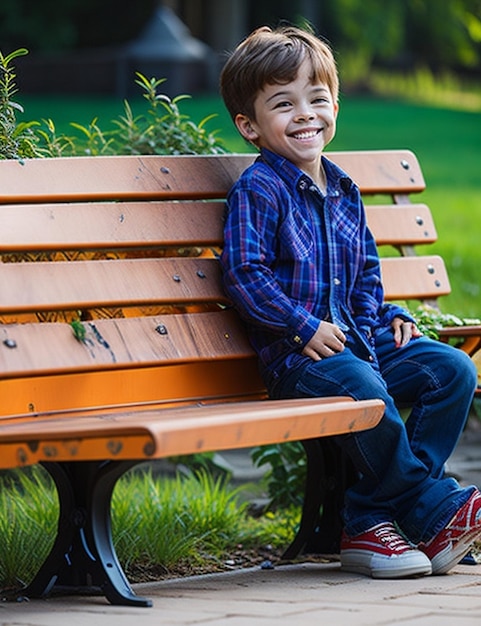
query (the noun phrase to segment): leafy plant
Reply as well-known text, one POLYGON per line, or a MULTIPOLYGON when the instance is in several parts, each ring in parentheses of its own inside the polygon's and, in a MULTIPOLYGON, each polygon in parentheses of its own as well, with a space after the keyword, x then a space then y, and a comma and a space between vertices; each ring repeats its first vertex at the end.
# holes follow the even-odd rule
POLYGON ((251 458, 256 466, 270 465, 270 469, 266 473, 265 478, 270 499, 270 509, 283 508, 287 509, 293 505, 301 507, 303 499, 307 467, 307 459, 301 443, 294 441, 255 447, 251 453, 251 458))
POLYGON ((103 130, 96 116, 88 125, 71 122, 72 135, 58 134, 54 121, 50 117, 41 121, 19 122, 16 117, 18 112, 24 113, 22 106, 12 98, 17 92, 13 62, 18 57, 28 53, 27 49, 22 48, 4 56, 0 51, 0 159, 19 159, 32 157, 91 156, 106 154, 217 154, 225 151, 215 131, 207 131, 207 124, 215 115, 206 116, 199 124, 195 124, 188 115, 182 113, 179 104, 191 96, 183 95, 171 98, 158 90, 166 79, 148 78, 139 72, 135 82, 143 91, 143 96, 148 104, 147 112, 136 116, 128 100, 124 100, 124 114, 113 120, 114 130, 103 130))
POLYGON ((15 81, 16 76, 12 62, 15 58, 28 54, 28 50, 20 48, 5 56, 0 50, 0 159, 20 159, 39 155, 34 129, 38 122, 17 122, 17 112, 23 112, 21 105, 12 98, 18 92, 15 81))
POLYGON ((75 133, 69 136, 56 134, 55 125, 52 120, 44 120, 36 132, 40 140, 40 147, 36 153, 48 156, 94 156, 106 154, 146 155, 165 154, 215 154, 224 152, 221 141, 217 138, 216 133, 207 131, 206 125, 214 116, 208 116, 197 125, 186 115, 180 112, 179 103, 191 96, 180 95, 172 99, 158 91, 160 86, 166 79, 147 78, 138 72, 136 83, 144 91, 143 95, 148 103, 148 111, 136 116, 128 100, 124 100, 124 114, 113 120, 114 130, 102 130, 98 118, 94 118, 87 126, 74 122, 69 123, 75 133))
POLYGON ((118 129, 114 136, 111 148, 115 153, 124 154, 203 154, 210 153, 215 154, 224 152, 220 141, 216 136, 215 132, 207 132, 206 127, 207 122, 215 116, 208 116, 197 125, 186 115, 180 112, 179 103, 191 96, 185 95, 180 95, 171 99, 166 95, 159 92, 159 87, 166 79, 148 78, 138 72, 136 83, 144 91, 143 96, 148 102, 149 107, 146 115, 135 116, 128 101, 124 101, 125 115, 114 121, 118 129))
POLYGON ((460 327, 468 325, 481 325, 481 320, 477 318, 467 318, 459 317, 455 315, 447 313, 442 313, 440 310, 428 305, 421 305, 411 311, 419 328, 425 335, 434 339, 439 340, 439 330, 446 327, 460 327))

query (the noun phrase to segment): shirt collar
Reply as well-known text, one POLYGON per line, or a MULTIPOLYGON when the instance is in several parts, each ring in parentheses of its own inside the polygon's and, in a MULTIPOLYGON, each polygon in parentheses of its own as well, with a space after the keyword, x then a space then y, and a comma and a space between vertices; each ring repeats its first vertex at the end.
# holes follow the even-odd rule
MULTIPOLYGON (((304 191, 316 185, 311 177, 306 174, 290 161, 263 147, 258 158, 268 164, 290 188, 294 188, 300 191, 304 191)), ((354 184, 348 174, 324 155, 322 155, 322 162, 326 173, 327 183, 327 191, 328 195, 348 194, 352 189, 354 184)))

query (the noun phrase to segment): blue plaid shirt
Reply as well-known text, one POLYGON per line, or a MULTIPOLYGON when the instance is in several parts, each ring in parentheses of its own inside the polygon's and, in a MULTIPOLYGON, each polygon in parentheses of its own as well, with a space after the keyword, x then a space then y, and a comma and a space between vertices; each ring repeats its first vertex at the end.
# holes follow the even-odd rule
POLYGON ((303 349, 324 319, 336 323, 348 337, 348 341, 356 343, 367 357, 375 357, 372 347, 371 337, 376 328, 389 325, 395 316, 412 319, 401 307, 384 303, 379 258, 374 240, 366 224, 365 212, 358 188, 346 173, 326 158, 322 157, 327 179, 327 190, 324 196, 312 179, 287 160, 267 150, 262 150, 256 162, 242 174, 228 194, 225 227, 225 244, 221 259, 225 289, 241 316, 247 321, 251 342, 260 359, 261 370, 268 385, 277 381, 292 368, 302 365, 308 357, 301 355, 303 349))

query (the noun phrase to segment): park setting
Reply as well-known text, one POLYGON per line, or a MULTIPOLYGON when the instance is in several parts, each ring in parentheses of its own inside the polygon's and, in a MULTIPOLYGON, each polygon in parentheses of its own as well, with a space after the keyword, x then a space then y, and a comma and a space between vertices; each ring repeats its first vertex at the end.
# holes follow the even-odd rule
MULTIPOLYGON (((382 401, 285 404, 267 400, 250 347, 212 271, 223 242, 219 229, 219 200, 258 152, 237 131, 219 93, 219 74, 229 52, 255 27, 285 23, 312 27, 332 45, 340 77, 337 134, 324 153, 343 165, 360 186, 386 275, 386 299, 406 306, 425 334, 466 351, 478 368, 478 387, 457 455, 446 469, 463 483, 481 476, 481 451, 471 444, 481 440, 480 350, 481 296, 479 231, 481 223, 481 4, 479 0, 327 1, 139 0, 135 7, 113 2, 7 0, 0 8, 0 177, 3 230, 4 295, 0 302, 3 337, 0 498, 0 587, 7 611, 11 601, 68 594, 55 609, 60 617, 73 593, 103 595, 113 605, 157 606, 163 593, 202 599, 203 575, 208 598, 215 603, 216 576, 240 572, 239 586, 250 586, 243 570, 265 576, 299 567, 308 589, 315 585, 315 566, 326 564, 326 542, 315 556, 312 532, 336 538, 338 519, 321 515, 337 505, 351 467, 331 450, 330 436, 373 427, 381 417, 382 401), (403 215, 423 204, 436 235, 402 234, 403 215), (417 279, 423 258, 436 259, 434 285, 417 279), (399 226, 374 221, 377 205, 398 215, 399 226), (167 214, 159 229, 153 207, 167 214), (444 265, 450 285, 444 291, 444 265)), ((467 561, 458 566, 463 597, 479 591, 480 543, 475 543, 467 561)), ((481 607, 470 601, 473 615, 453 603, 450 616, 467 625, 481 616, 481 607)), ((454 595, 455 577, 433 577, 429 593, 454 595)), ((425 623, 430 610, 408 608, 405 623, 425 623)), ((206 615, 207 623, 230 623, 229 607, 206 615)), ((252 618, 240 610, 238 623, 270 623, 268 614, 252 618)), ((170 623, 194 623, 178 611, 170 623)), ((361 610, 359 623, 391 623, 373 620, 361 610)), ((303 590, 293 612, 300 619, 303 590)), ((419 593, 412 580, 405 597, 419 593)), ((48 625, 48 603, 40 611, 48 625)), ((330 586, 329 570, 320 595, 330 586)), ((347 576, 351 592, 357 577, 347 576)))

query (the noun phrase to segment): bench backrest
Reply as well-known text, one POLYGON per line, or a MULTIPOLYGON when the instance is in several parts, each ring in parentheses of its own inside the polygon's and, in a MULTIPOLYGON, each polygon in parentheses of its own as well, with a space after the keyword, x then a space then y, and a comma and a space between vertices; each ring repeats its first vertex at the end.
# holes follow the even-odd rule
MULTIPOLYGON (((0 162, 0 311, 2 339, 0 345, 0 392, 2 396, 1 416, 18 415, 110 406, 159 405, 261 397, 266 394, 257 372, 256 360, 237 316, 226 307, 216 254, 222 245, 223 200, 232 183, 253 159, 253 155, 199 156, 81 157, 0 162)), ((414 245, 433 242, 437 237, 428 207, 410 202, 410 194, 424 190, 423 176, 415 156, 407 151, 333 153, 329 155, 357 181, 366 199, 369 222, 379 244, 395 246, 397 256, 383 259, 383 274, 388 299, 432 299, 449 292, 449 283, 441 258, 414 256, 414 245), (383 204, 371 205, 370 196, 381 197, 383 204)))

